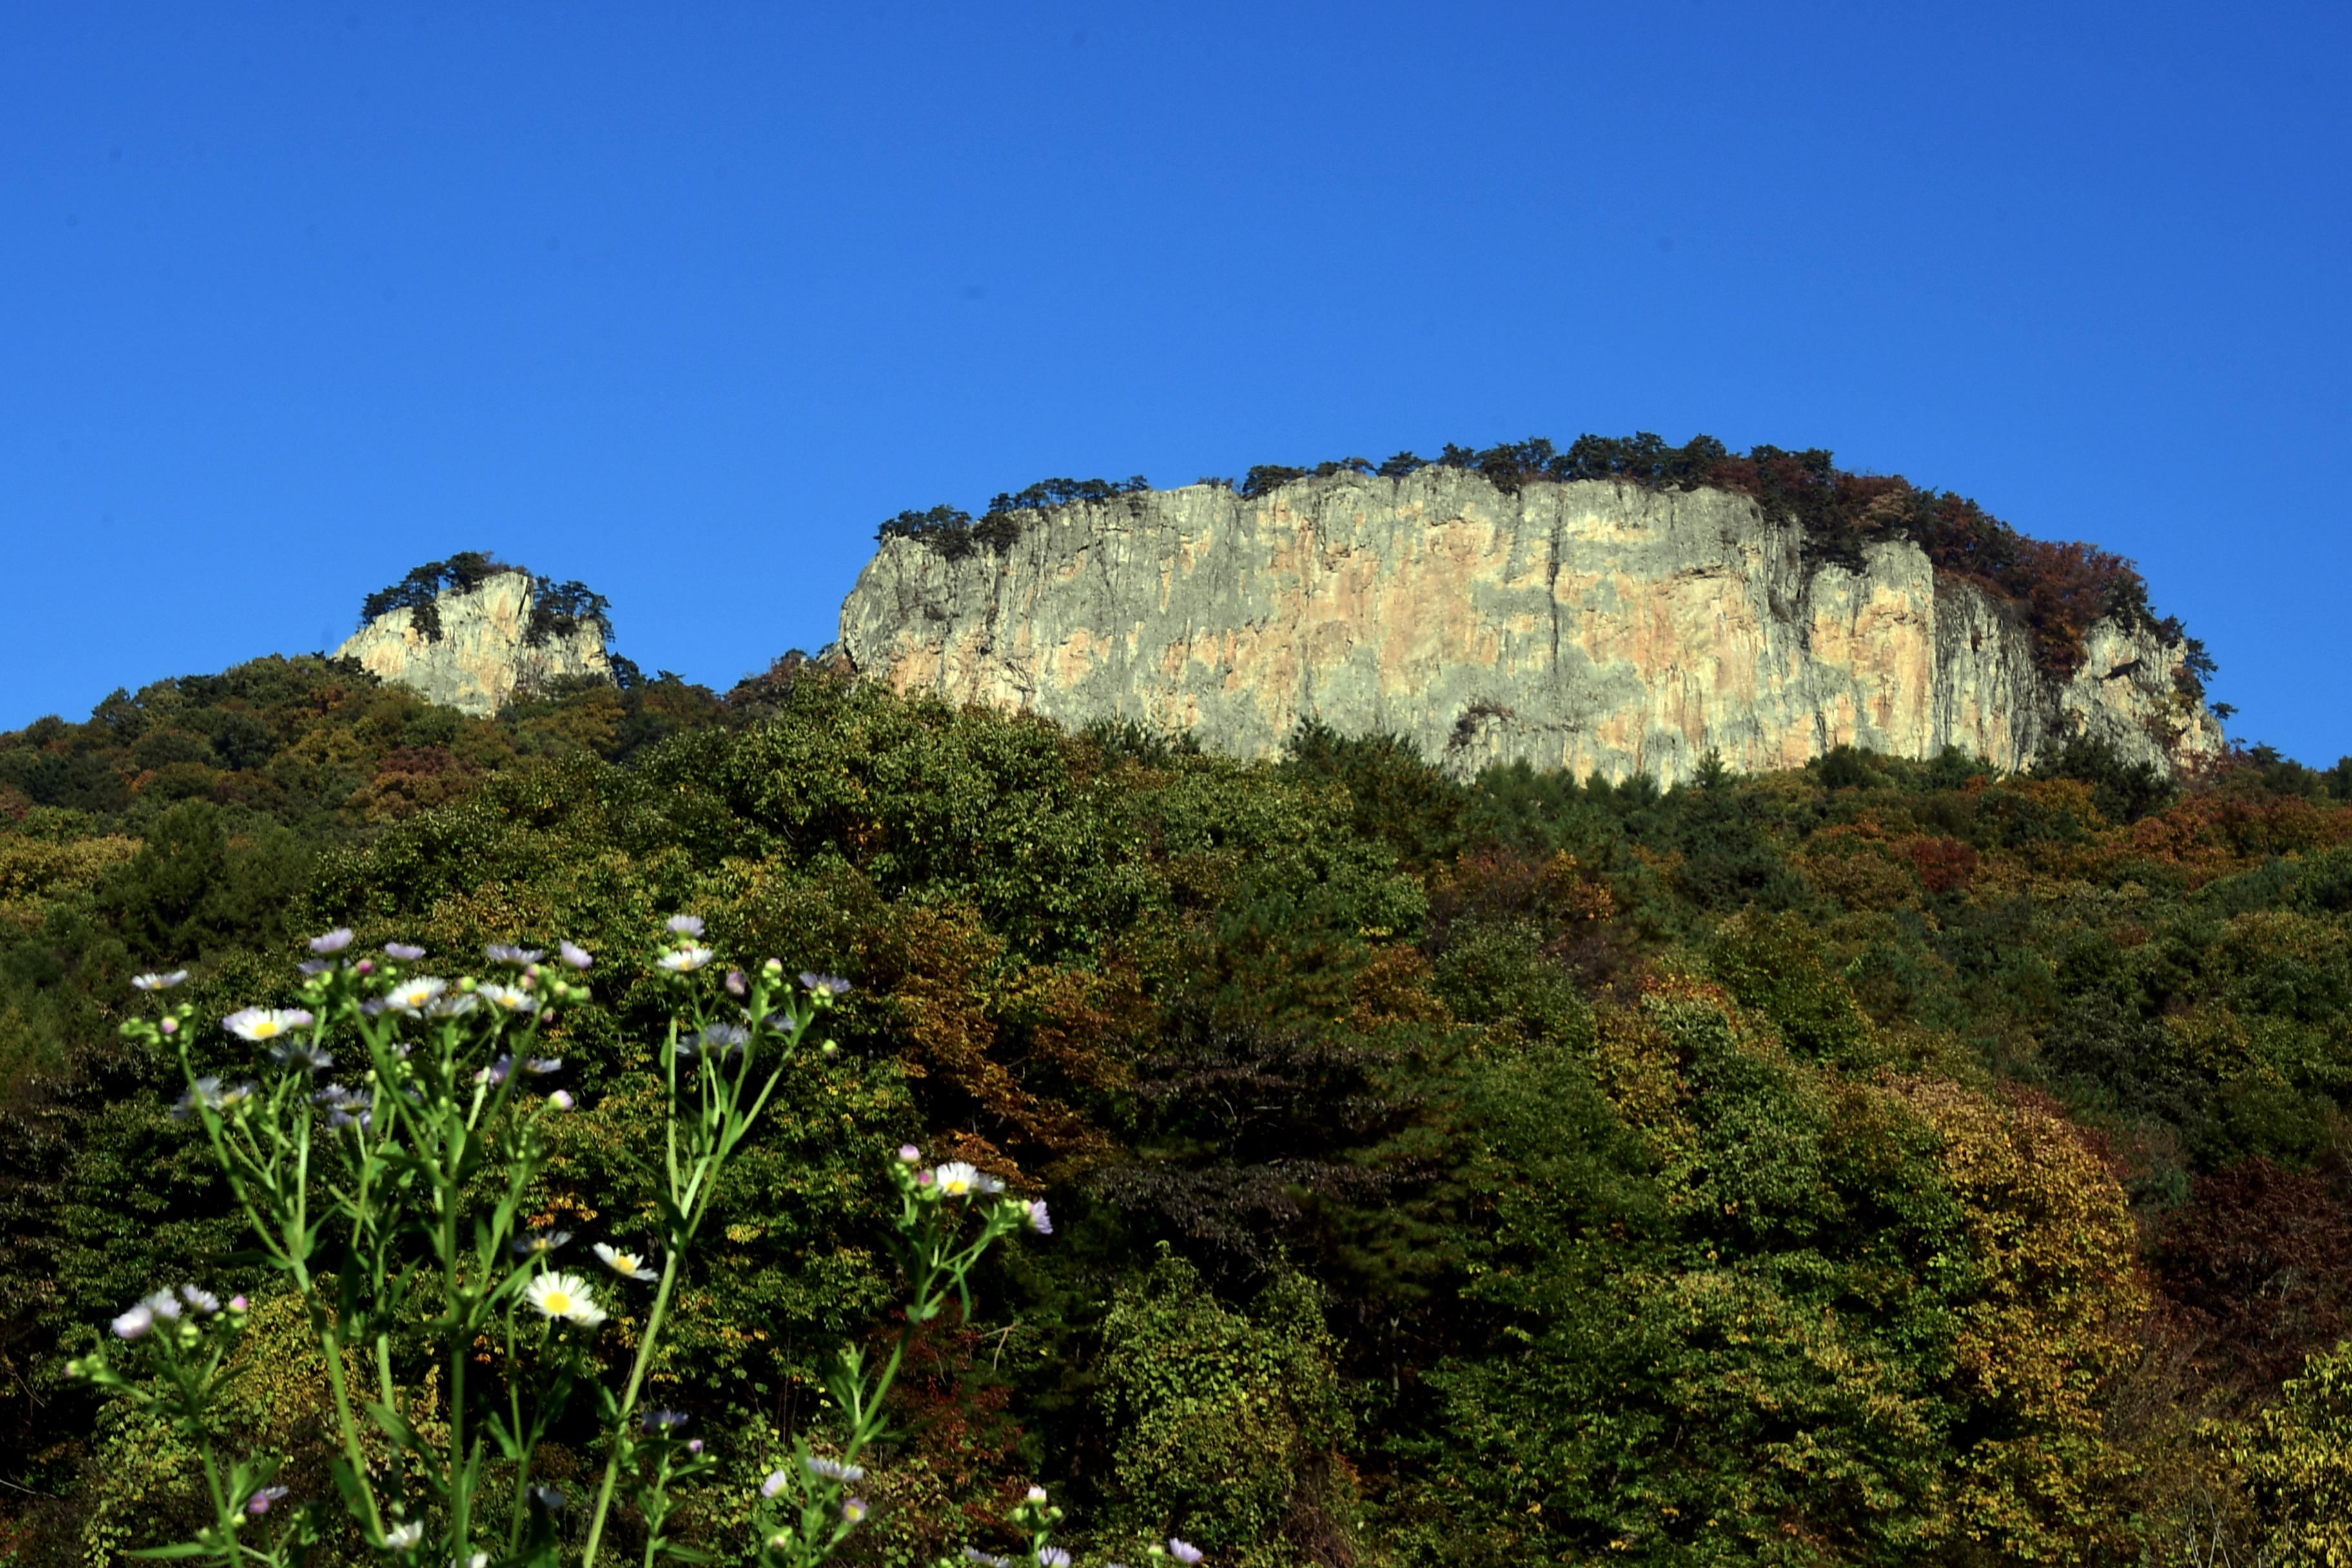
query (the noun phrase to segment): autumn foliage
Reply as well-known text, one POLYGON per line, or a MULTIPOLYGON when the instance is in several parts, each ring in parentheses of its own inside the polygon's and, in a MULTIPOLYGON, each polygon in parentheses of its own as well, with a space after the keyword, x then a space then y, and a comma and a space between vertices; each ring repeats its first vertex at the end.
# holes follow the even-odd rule
MULTIPOLYGON (((874 1479, 873 1563, 923 1562, 1043 1479, 1112 1553, 1147 1530, 1212 1542, 1236 1564, 2178 1562, 2191 1527, 2279 1562, 2326 1561, 2352 1301, 2352 816, 2332 774, 2247 754, 2200 780, 2117 780, 2089 752, 2055 752, 2037 775, 1843 751, 1788 773, 1660 786, 1508 767, 1458 780, 1392 741, 1306 729, 1278 761, 1215 759, 1133 728, 1084 731, 855 689, 800 660, 721 696, 674 681, 551 692, 491 721, 465 720, 320 661, 272 661, 110 699, 91 719, 0 737, 0 1475, 24 1489, 0 1510, 26 1563, 85 1563, 164 1528, 189 1496, 139 1429, 101 1424, 54 1370, 145 1279, 236 1267, 233 1201, 192 1160, 169 1080, 114 1039, 130 973, 184 963, 200 1016, 254 1000, 294 938, 334 923, 461 956, 520 932, 568 933, 599 953, 594 998, 555 1026, 578 1099, 528 1204, 547 1227, 648 1225, 659 1207, 643 1150, 664 992, 626 934, 688 910, 730 950, 852 980, 829 1018, 838 1068, 775 1105, 715 1202, 710 1260, 680 1280, 676 1339, 650 1374, 655 1394, 751 1459, 820 1398, 816 1372, 841 1344, 891 1339, 892 1260, 871 1246, 878 1168, 908 1140, 1051 1200, 1057 1232, 986 1279, 987 1311, 921 1335, 874 1479)), ((1894 489, 1767 453, 1753 482, 1870 529, 1936 525, 1996 579, 2008 544, 1894 489)), ((1682 482, 1664 450, 1598 454, 1638 482, 1682 482)), ((592 1463, 593 1432, 551 1435, 562 1475, 592 1463)), ((691 1516, 717 1541, 741 1509, 714 1489, 691 1516)), ((253 1429, 294 1430, 317 1413, 271 1405, 253 1429)))

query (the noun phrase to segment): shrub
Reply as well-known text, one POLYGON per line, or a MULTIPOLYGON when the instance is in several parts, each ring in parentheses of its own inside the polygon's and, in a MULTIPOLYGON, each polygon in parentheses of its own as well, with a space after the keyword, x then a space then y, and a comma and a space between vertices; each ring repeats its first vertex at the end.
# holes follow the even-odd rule
POLYGON ((2352 1559, 2352 1340, 2307 1360, 2302 1376, 2286 1384, 2281 1404, 2260 1414, 2256 1430, 2240 1451, 2249 1487, 2270 1531, 2269 1546, 2280 1568, 2332 1568, 2352 1559))
POLYGON ((1176 1533, 1247 1561, 1288 1543, 1281 1557, 1312 1554, 1327 1537, 1349 1531, 1343 1496, 1336 1496, 1340 1452, 1352 1435, 1317 1289, 1295 1272, 1278 1274, 1245 1315, 1220 1305, 1195 1269, 1164 1250, 1150 1274, 1120 1292, 1106 1319, 1097 1398, 1116 1439, 1110 1468, 1122 1495, 1121 1521, 1143 1535, 1176 1533))

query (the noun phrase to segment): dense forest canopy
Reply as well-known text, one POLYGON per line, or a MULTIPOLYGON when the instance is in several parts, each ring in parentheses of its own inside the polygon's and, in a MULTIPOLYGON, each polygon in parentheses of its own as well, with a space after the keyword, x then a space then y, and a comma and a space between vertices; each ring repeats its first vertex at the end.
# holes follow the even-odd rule
MULTIPOLYGON (((1855 566, 1871 542, 1904 539, 1918 544, 1936 567, 2021 607, 2039 664, 2063 678, 2081 668, 2086 632, 2105 617, 2130 628, 2147 626, 2184 646, 2187 657, 2176 678, 2200 697, 2216 665, 2175 617, 2157 618, 2144 580, 2129 561, 2088 544, 2032 540, 1957 493, 1922 489, 1897 476, 1860 475, 1838 468, 1830 451, 1758 446, 1742 455, 1704 434, 1676 447, 1650 433, 1628 437, 1580 437, 1563 449, 1541 437, 1476 448, 1447 443, 1434 460, 1402 451, 1378 464, 1359 456, 1302 467, 1261 464, 1241 479, 1203 479, 1253 500, 1297 479, 1348 472, 1397 479, 1434 465, 1478 473, 1509 495, 1532 483, 1609 480, 1674 491, 1712 487, 1752 497, 1767 516, 1800 527, 1810 557, 1855 566)), ((1099 501, 1150 489, 1140 476, 1128 481, 1051 479, 995 500, 980 521, 950 505, 902 511, 880 525, 877 539, 912 538, 951 558, 1008 547, 1041 509, 1079 500, 1099 501)))
MULTIPOLYGON (((117 1038, 135 972, 184 965, 203 1018, 278 1001, 299 938, 339 923, 464 963, 488 942, 575 940, 597 953, 596 1003, 557 1026, 576 1112, 531 1211, 551 1225, 650 1204, 635 1142, 662 1005, 645 932, 690 910, 730 949, 849 978, 836 1022, 847 1071, 778 1101, 724 1196, 722 1253, 691 1278, 657 1398, 696 1418, 732 1467, 690 1514, 690 1538, 728 1552, 736 1498, 814 1405, 814 1369, 843 1340, 894 1337, 876 1173, 903 1140, 1051 1199, 1057 1235, 992 1265, 980 1316, 919 1333, 858 1562, 916 1563, 986 1533, 1020 1487, 1044 1479, 1100 1551, 1178 1532, 1225 1564, 2183 1562, 2190 1538, 2321 1563, 2352 1495, 2352 758, 2322 773, 2255 750, 2186 788, 2077 744, 2029 775, 1840 751, 1800 771, 1658 787, 1505 768, 1460 783, 1395 742, 1303 730, 1279 763, 1246 764, 1129 728, 1087 731, 853 688, 798 659, 720 695, 677 680, 576 685, 471 720, 329 661, 296 658, 116 693, 79 724, 47 718, 0 744, 0 1537, 22 1563, 102 1563, 172 1531, 194 1505, 177 1438, 97 1406, 59 1368, 159 1280, 259 1289, 224 1194, 173 1105, 177 1069, 117 1038)), ((237 1431, 290 1454, 288 1486, 329 1486, 293 1328, 258 1300, 237 1431)), ((586 1465, 583 1433, 559 1433, 551 1476, 586 1465)))

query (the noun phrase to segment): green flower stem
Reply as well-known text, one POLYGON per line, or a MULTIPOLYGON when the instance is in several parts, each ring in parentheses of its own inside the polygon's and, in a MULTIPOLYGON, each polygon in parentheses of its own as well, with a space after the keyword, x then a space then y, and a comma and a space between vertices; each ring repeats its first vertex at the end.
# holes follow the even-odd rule
MULTIPOLYGON (((310 1117, 299 1115, 293 1144, 295 1166, 292 1182, 284 1181, 280 1161, 264 1157, 248 1131, 242 1144, 231 1135, 220 1114, 195 1092, 198 1079, 184 1029, 177 1038, 178 1054, 197 1114, 215 1152, 216 1159, 251 1226, 275 1265, 291 1276, 311 1318, 313 1331, 321 1346, 345 1456, 367 1510, 367 1523, 373 1540, 383 1538, 382 1511, 372 1486, 343 1367, 341 1340, 331 1317, 320 1299, 307 1265, 310 1244, 308 1211, 310 1117), (277 1223, 263 1215, 247 1174, 266 1179, 277 1223)), ((311 1032, 314 1045, 324 1036, 323 1022, 311 1032)))
POLYGON ((508 1545, 509 1556, 519 1551, 528 1506, 530 1479, 537 1433, 528 1439, 523 1436, 520 1379, 512 1375, 512 1370, 518 1365, 512 1309, 510 1304, 506 1316, 507 1359, 509 1370, 509 1430, 519 1452, 515 1473, 508 1545))
MULTIPOLYGON (((747 1043, 732 1080, 704 1057, 698 1058, 695 1077, 703 1093, 700 1112, 691 1129, 691 1147, 681 1168, 677 1110, 678 1019, 672 1016, 664 1066, 671 1112, 666 1117, 665 1163, 672 1220, 661 1277, 613 1428, 610 1452, 581 1558, 583 1568, 593 1568, 624 1457, 631 1447, 628 1430, 674 1290, 680 1259, 693 1241, 721 1166, 765 1108, 782 1078, 785 1064, 817 1014, 794 1011, 794 1026, 748 1109, 742 1102, 750 1079, 754 1047, 747 1043)), ((770 1016, 771 988, 763 977, 750 997, 748 1016, 758 1020, 770 1016)), ((704 1021, 698 1004, 695 1011, 698 1027, 704 1021)))
POLYGON ((627 1445, 626 1429, 660 1331, 676 1279, 679 1251, 674 1245, 667 1253, 663 1271, 643 1337, 620 1405, 611 1449, 581 1560, 584 1568, 593 1568, 613 1497, 623 1453, 627 1445))
MULTIPOLYGON (((469 1347, 464 1323, 458 1321, 460 1289, 457 1261, 457 1212, 458 1193, 453 1187, 445 1189, 441 1198, 440 1246, 443 1256, 449 1312, 456 1329, 449 1341, 449 1436, 447 1449, 450 1540, 453 1552, 461 1556, 468 1552, 471 1535, 471 1471, 465 1442, 466 1365, 469 1347)), ((453 1184, 461 1178, 454 1169, 448 1178, 453 1184)))
POLYGON ((366 1509, 366 1521, 373 1542, 385 1535, 381 1507, 372 1484, 342 1364, 342 1346, 332 1321, 305 1276, 297 1285, 306 1300, 325 1358, 344 1454, 366 1509))
POLYGON ((236 1560, 235 1508, 239 1500, 229 1497, 221 1477, 209 1422, 205 1419, 205 1376, 194 1375, 182 1359, 176 1341, 177 1324, 159 1324, 159 1340, 168 1374, 179 1393, 183 1419, 193 1430, 215 1516, 215 1531, 223 1542, 222 1562, 233 1565, 236 1560))

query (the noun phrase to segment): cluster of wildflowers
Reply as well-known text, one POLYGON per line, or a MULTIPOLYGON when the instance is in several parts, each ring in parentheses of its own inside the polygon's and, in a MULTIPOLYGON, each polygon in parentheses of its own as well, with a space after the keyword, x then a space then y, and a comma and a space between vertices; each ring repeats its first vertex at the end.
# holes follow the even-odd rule
POLYGON ((313 1535, 308 1518, 283 1518, 265 1525, 262 1521, 289 1492, 272 1482, 277 1465, 268 1458, 238 1458, 225 1463, 205 1440, 213 1426, 212 1411, 229 1358, 247 1326, 250 1303, 241 1293, 224 1300, 213 1291, 191 1283, 153 1292, 110 1320, 110 1334, 124 1347, 120 1353, 105 1347, 67 1363, 67 1374, 137 1405, 159 1410, 184 1438, 196 1439, 214 1521, 193 1543, 196 1553, 235 1562, 283 1564, 307 1549, 313 1535), (117 1364, 120 1358, 137 1353, 149 1375, 136 1377, 117 1364))
MULTIPOLYGON (((616 1498, 632 1503, 646 1532, 646 1558, 695 1555, 670 1538, 677 1490, 716 1465, 679 1412, 638 1408, 686 1256, 709 1214, 722 1168, 756 1128, 788 1068, 837 1052, 815 1026, 852 988, 837 976, 809 972, 790 982, 774 958, 708 984, 716 956, 698 916, 670 918, 652 967, 678 990, 667 1041, 656 1054, 669 1089, 654 1235, 593 1241, 593 1265, 561 1266, 572 1232, 524 1222, 525 1195, 549 1162, 546 1118, 575 1109, 559 1053, 540 1045, 568 1007, 589 1002, 593 957, 579 944, 488 946, 489 978, 422 973, 425 948, 394 941, 362 957, 348 927, 310 940, 298 1006, 240 1008, 219 1021, 226 1038, 254 1048, 256 1077, 199 1071, 194 1010, 184 1002, 124 1026, 127 1037, 178 1056, 187 1088, 173 1113, 201 1129, 264 1258, 305 1310, 321 1355, 339 1446, 334 1498, 290 1496, 268 1458, 222 1457, 210 1410, 249 1305, 191 1285, 152 1292, 112 1321, 121 1353, 148 1360, 144 1378, 120 1372, 103 1351, 68 1369, 116 1394, 160 1405, 203 1456, 215 1521, 170 1555, 216 1558, 225 1567, 291 1562, 322 1537, 338 1500, 365 1542, 412 1568, 551 1565, 569 1498, 532 1472, 536 1453, 578 1389, 594 1388, 604 1462, 570 1535, 591 1568, 616 1498), (424 1381, 409 1350, 420 1321, 440 1363, 434 1422, 417 1420, 398 1390, 424 1381), (592 1345, 615 1311, 634 1328, 619 1389, 604 1383, 592 1345)), ((868 1517, 861 1456, 884 1433, 880 1412, 900 1366, 902 1345, 876 1365, 853 1346, 827 1380, 843 1426, 824 1454, 803 1436, 759 1490, 756 1517, 763 1563, 814 1568, 868 1517)), ((910 1287, 910 1325, 970 1301, 969 1275, 987 1249, 1013 1232, 1052 1233, 1046 1208, 963 1161, 927 1166, 910 1145, 889 1168, 900 1197, 895 1242, 910 1287)), ((136 976, 140 993, 167 994, 187 979, 178 970, 136 976)))
MULTIPOLYGON (((992 1553, 972 1546, 964 1548, 960 1558, 941 1559, 935 1568, 961 1568, 963 1563, 983 1568, 1072 1568, 1072 1552, 1052 1542, 1053 1532, 1065 1517, 1063 1510, 1050 1503, 1045 1488, 1032 1485, 1008 1515, 1010 1525, 1025 1539, 1024 1549, 1018 1557, 992 1553)), ((1184 1568, 1199 1568, 1206 1554, 1187 1542, 1172 1537, 1146 1548, 1147 1556, 1157 1568, 1160 1562, 1171 1559, 1184 1568)), ((1103 1568, 1126 1568, 1118 1562, 1107 1562, 1103 1568)))
MULTIPOLYGON (((873 1367, 856 1346, 846 1349, 827 1382, 827 1390, 845 1424, 837 1456, 817 1454, 798 1439, 792 1461, 771 1471, 759 1489, 758 1523, 767 1568, 809 1568, 828 1559, 867 1516, 870 1505, 857 1488, 866 1476, 859 1459, 885 1430, 880 1412, 901 1365, 902 1342, 873 1367)), ((926 1166, 917 1146, 901 1146, 891 1171, 901 1199, 894 1245, 909 1286, 905 1317, 911 1326, 939 1316, 952 1299, 970 1310, 969 1276, 989 1248, 1015 1231, 1050 1232, 1043 1205, 1004 1195, 1004 1183, 961 1161, 926 1166)), ((804 991, 827 1002, 847 991, 847 984, 836 977, 811 973, 799 976, 804 991)))

